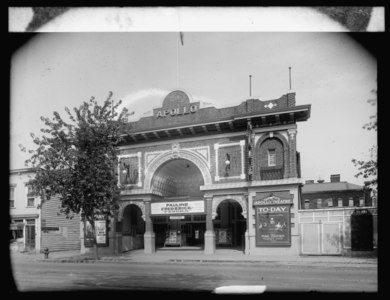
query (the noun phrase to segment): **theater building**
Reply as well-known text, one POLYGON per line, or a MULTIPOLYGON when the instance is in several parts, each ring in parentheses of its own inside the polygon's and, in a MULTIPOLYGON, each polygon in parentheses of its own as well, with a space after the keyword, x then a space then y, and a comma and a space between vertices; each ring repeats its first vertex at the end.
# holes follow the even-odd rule
POLYGON ((301 202, 300 192, 303 182, 300 175, 300 158, 296 148, 297 122, 306 121, 310 116, 311 105, 296 105, 295 93, 289 93, 272 100, 249 99, 235 106, 218 109, 214 107, 202 107, 200 102, 192 100, 187 93, 177 90, 168 94, 162 102, 162 107, 153 110, 153 115, 142 118, 135 122, 129 122, 123 132, 124 142, 119 146, 118 167, 118 183, 121 189, 121 197, 117 214, 107 227, 108 233, 103 248, 117 253, 134 249, 144 248, 145 253, 154 253, 156 249, 169 247, 202 249, 206 254, 212 254, 220 247, 242 249, 245 254, 299 254, 299 239, 298 210, 301 202))

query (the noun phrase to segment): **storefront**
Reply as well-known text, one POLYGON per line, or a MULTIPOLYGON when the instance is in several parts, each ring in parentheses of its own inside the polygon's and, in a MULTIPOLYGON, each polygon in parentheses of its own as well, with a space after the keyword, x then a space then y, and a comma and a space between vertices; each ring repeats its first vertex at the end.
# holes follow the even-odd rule
POLYGON ((153 115, 144 117, 123 129, 124 142, 118 147, 118 182, 121 189, 121 198, 119 212, 110 223, 108 250, 118 252, 142 248, 148 254, 162 248, 195 248, 212 255, 219 248, 230 248, 241 249, 245 254, 290 253, 299 253, 299 232, 296 220, 301 186, 299 154, 296 149, 297 122, 307 120, 310 115, 310 105, 295 106, 295 93, 289 93, 277 99, 265 101, 250 99, 236 106, 218 109, 214 107, 202 107, 201 102, 192 101, 189 95, 181 91, 175 91, 168 94, 162 102, 162 107, 153 110, 153 115))
POLYGON ((10 229, 10 244, 11 250, 22 251, 30 251, 36 249, 36 235, 37 237, 36 231, 38 219, 38 215, 28 215, 24 216, 16 216, 11 220, 10 229))

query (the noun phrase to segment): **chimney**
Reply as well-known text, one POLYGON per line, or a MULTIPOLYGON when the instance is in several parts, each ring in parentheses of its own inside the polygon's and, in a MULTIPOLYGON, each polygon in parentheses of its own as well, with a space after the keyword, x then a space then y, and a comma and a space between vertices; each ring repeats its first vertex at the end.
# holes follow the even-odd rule
POLYGON ((330 182, 340 182, 340 174, 334 174, 330 176, 330 182))
POLYGON ((295 92, 291 92, 293 93, 288 93, 287 96, 287 106, 290 107, 294 106, 296 105, 295 96, 295 92))
POLYGON ((305 183, 308 184, 314 183, 314 180, 306 180, 305 183))

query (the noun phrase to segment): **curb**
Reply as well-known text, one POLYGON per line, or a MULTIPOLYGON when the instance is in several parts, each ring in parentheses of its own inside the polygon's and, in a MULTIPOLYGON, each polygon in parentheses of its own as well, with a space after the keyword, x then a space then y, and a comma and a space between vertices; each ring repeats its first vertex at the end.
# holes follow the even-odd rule
POLYGON ((310 261, 306 262, 296 261, 263 261, 241 260, 222 260, 200 259, 170 259, 158 261, 141 261, 143 260, 135 261, 127 259, 119 259, 115 258, 111 259, 104 259, 96 260, 93 258, 83 258, 79 259, 65 258, 59 258, 57 259, 37 259, 38 262, 66 263, 123 263, 125 262, 133 264, 154 264, 158 263, 163 264, 191 263, 204 263, 221 264, 219 263, 227 264, 225 263, 234 264, 260 264, 267 265, 265 264, 282 265, 307 265, 309 264, 314 267, 321 266, 321 267, 325 266, 334 267, 335 265, 349 267, 362 267, 363 265, 366 267, 377 268, 377 262, 349 262, 351 261, 343 262, 319 261, 310 261))

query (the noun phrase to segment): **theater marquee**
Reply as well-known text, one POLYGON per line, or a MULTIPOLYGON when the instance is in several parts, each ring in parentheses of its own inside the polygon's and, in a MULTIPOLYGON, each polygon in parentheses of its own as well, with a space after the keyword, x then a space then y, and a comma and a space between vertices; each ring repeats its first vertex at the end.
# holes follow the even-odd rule
POLYGON ((204 201, 202 200, 200 201, 191 201, 169 202, 163 202, 151 203, 151 214, 154 215, 162 215, 181 214, 205 213, 204 205, 204 201))
POLYGON ((290 246, 291 244, 290 210, 292 199, 282 199, 272 196, 267 198, 259 200, 255 200, 253 204, 255 206, 256 216, 256 246, 290 246))

